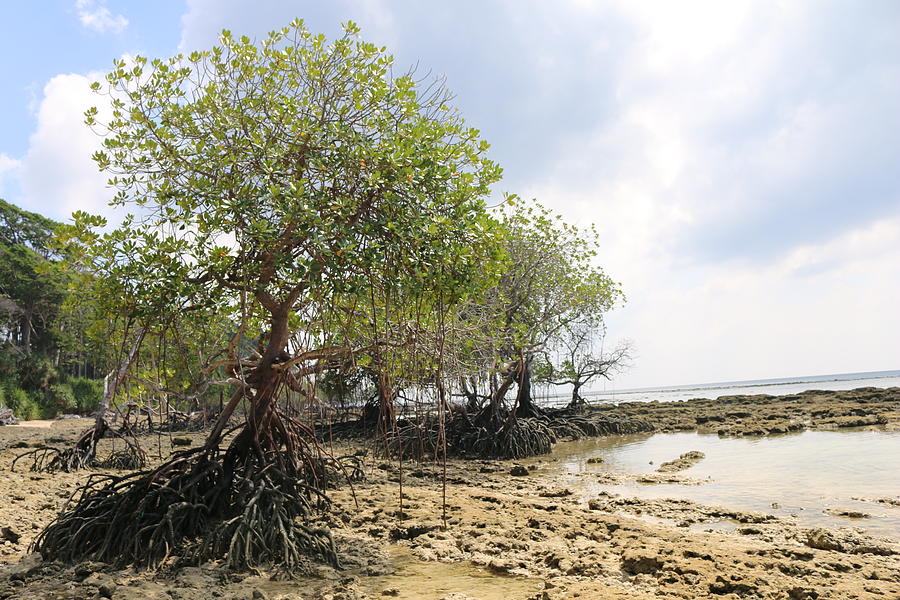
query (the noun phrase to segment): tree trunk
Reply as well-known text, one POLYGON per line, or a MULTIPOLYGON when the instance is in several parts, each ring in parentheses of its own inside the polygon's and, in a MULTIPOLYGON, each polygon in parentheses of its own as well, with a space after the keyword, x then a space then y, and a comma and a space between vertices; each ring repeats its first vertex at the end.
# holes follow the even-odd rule
POLYGON ((272 367, 278 358, 283 355, 289 338, 288 319, 289 313, 286 308, 282 307, 271 313, 267 344, 256 365, 247 375, 245 380, 238 382, 237 388, 229 402, 220 413, 213 428, 206 441, 206 447, 211 448, 217 445, 229 419, 242 398, 249 397, 250 407, 246 417, 247 427, 241 435, 250 435, 257 439, 260 431, 264 430, 270 414, 273 409, 279 381, 278 374, 272 367), (255 390, 248 396, 248 389, 255 390))
POLYGON ((122 360, 117 371, 109 373, 104 380, 104 395, 97 412, 95 416, 96 422, 96 427, 100 426, 101 422, 105 423, 105 416, 107 412, 119 386, 124 379, 139 350, 147 331, 147 326, 143 326, 137 334, 128 353, 122 360))
POLYGON ((586 402, 580 395, 580 389, 583 385, 583 382, 579 381, 574 381, 573 386, 572 399, 567 408, 574 409, 580 409, 585 406, 586 402))
POLYGON ((22 343, 25 355, 31 355, 31 339, 33 323, 32 322, 33 318, 31 310, 27 310, 23 316, 23 322, 22 343))
POLYGON ((516 415, 519 418, 537 417, 543 414, 541 410, 534 403, 531 384, 532 372, 531 366, 532 362, 532 356, 528 355, 523 357, 520 368, 522 369, 518 397, 516 415))

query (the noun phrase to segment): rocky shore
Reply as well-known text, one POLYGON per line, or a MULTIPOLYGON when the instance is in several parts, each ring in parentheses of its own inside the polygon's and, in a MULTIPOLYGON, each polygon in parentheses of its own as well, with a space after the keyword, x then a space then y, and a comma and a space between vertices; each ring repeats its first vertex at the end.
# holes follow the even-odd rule
POLYGON ((594 410, 600 413, 609 413, 648 420, 661 432, 688 431, 714 432, 724 436, 751 436, 774 435, 810 429, 817 430, 830 430, 858 427, 876 428, 880 430, 900 431, 900 387, 885 389, 866 387, 852 390, 838 391, 810 390, 802 393, 782 396, 760 395, 725 396, 714 399, 700 398, 682 402, 637 402, 597 406, 594 410))
MULTIPOLYGON (((173 563, 154 573, 99 564, 59 565, 28 553, 29 544, 88 473, 44 475, 9 471, 9 464, 20 448, 49 440, 73 440, 86 422, 60 421, 45 427, 0 427, 0 598, 135 599, 359 600, 384 598, 514 600, 701 598, 795 600, 900 598, 900 537, 869 536, 851 526, 838 528, 801 527, 786 517, 673 498, 637 498, 606 492, 589 497, 561 483, 552 455, 518 463, 495 461, 449 461, 445 492, 442 467, 433 463, 399 464, 370 455, 366 460, 367 481, 332 492, 336 507, 328 522, 345 559, 341 570, 310 563, 305 577, 288 580, 278 571, 247 574, 226 573, 215 564, 179 568, 173 563)), ((787 397, 750 396, 667 404, 624 405, 600 410, 649 420, 661 431, 705 430, 727 435, 762 435, 780 433, 786 426, 825 430, 853 425, 897 432, 900 421, 900 390, 865 389, 848 392, 810 392, 787 397)), ((630 477, 675 484, 690 482, 690 466, 704 457, 689 453, 630 477)), ((900 497, 864 498, 881 510, 900 511, 900 497)), ((170 439, 151 437, 145 445, 160 456, 170 451, 170 439)), ((590 467, 614 480, 601 460, 590 467)), ((201 434, 189 435, 197 444, 201 434)))

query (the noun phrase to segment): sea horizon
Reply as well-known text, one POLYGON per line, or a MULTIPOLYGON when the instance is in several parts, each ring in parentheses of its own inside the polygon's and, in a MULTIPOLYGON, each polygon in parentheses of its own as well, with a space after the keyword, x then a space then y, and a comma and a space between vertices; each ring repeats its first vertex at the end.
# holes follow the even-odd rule
POLYGON ((891 370, 823 374, 773 378, 740 380, 656 386, 647 386, 588 392, 592 395, 599 395, 615 393, 632 393, 652 391, 695 390, 727 388, 732 387, 759 387, 783 384, 827 382, 836 381, 849 381, 900 377, 900 369, 891 370))
MULTIPOLYGON (((900 369, 876 371, 837 373, 774 378, 741 380, 648 387, 593 389, 583 390, 582 395, 585 399, 606 403, 660 401, 678 401, 696 398, 714 398, 731 395, 752 395, 756 394, 781 395, 800 393, 812 389, 819 389, 832 391, 853 389, 860 387, 900 387, 900 369)), ((571 388, 543 388, 536 395, 544 405, 555 406, 565 404, 571 397, 571 388)))

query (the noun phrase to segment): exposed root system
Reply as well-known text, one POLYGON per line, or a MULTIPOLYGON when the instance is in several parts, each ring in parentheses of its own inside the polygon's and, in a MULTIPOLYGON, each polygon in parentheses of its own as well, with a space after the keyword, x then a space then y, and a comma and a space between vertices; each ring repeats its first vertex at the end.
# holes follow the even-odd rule
POLYGON ((147 463, 146 453, 142 450, 132 436, 126 436, 111 429, 105 420, 99 418, 92 427, 86 430, 72 446, 63 449, 47 446, 42 446, 19 455, 12 462, 11 469, 15 470, 16 464, 21 460, 30 461, 29 471, 52 473, 61 471, 70 472, 91 468, 143 469, 147 463), (97 444, 105 435, 112 435, 124 441, 125 449, 114 452, 104 460, 97 460, 97 444))
MULTIPOLYGON (((473 415, 461 410, 455 411, 444 427, 448 455, 473 458, 516 459, 549 453, 553 444, 561 439, 576 439, 606 435, 635 433, 654 430, 651 424, 639 419, 622 417, 612 414, 595 415, 564 410, 547 410, 539 417, 510 417, 509 412, 502 409, 493 415, 486 408, 473 415)), ((439 458, 442 446, 440 423, 432 416, 416 420, 399 420, 395 429, 377 438, 376 447, 388 455, 412 459, 439 458)), ((362 436, 368 430, 356 422, 340 423, 340 434, 348 437, 352 435, 362 436)))
POLYGON ((93 476, 82 486, 61 514, 38 537, 34 546, 45 558, 70 562, 87 560, 155 567, 173 555, 194 564, 213 559, 224 559, 228 567, 239 570, 274 565, 292 572, 315 556, 333 565, 339 565, 330 531, 315 525, 314 514, 329 504, 323 490, 327 481, 335 481, 346 472, 357 473, 359 465, 348 459, 324 460, 305 441, 313 438, 306 425, 272 411, 265 432, 247 424, 241 426, 225 452, 214 439, 204 447, 178 452, 156 469, 123 476, 93 476))
POLYGON ((483 425, 478 423, 478 419, 469 419, 463 415, 456 418, 448 424, 448 440, 455 454, 466 457, 515 459, 549 453, 556 436, 543 419, 533 418, 521 418, 511 419, 504 417, 493 423, 489 421, 483 425))

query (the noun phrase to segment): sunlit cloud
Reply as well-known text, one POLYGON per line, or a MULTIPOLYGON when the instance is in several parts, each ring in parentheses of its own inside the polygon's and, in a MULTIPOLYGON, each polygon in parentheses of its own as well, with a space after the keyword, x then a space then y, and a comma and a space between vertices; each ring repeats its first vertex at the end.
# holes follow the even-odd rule
POLYGON ((21 203, 27 208, 64 221, 76 210, 83 210, 97 214, 110 214, 108 203, 113 194, 106 184, 107 177, 99 172, 91 157, 101 146, 101 138, 84 124, 84 111, 97 104, 103 111, 103 104, 90 89, 90 84, 103 76, 96 73, 87 75, 71 74, 54 76, 44 87, 37 113, 37 126, 29 141, 29 146, 19 168, 22 193, 21 203))
POLYGON ((105 0, 76 0, 75 6, 80 23, 85 27, 99 33, 121 33, 125 30, 129 23, 128 19, 120 14, 113 14, 105 5, 105 0))

